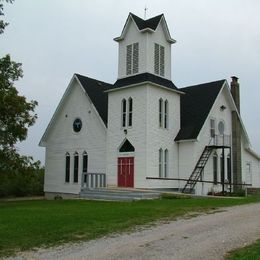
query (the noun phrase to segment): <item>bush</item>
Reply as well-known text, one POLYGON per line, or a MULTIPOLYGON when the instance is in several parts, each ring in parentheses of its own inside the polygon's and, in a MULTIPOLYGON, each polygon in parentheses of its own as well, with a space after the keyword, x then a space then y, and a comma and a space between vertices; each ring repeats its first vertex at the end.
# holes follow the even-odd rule
POLYGON ((4 197, 17 196, 17 197, 22 196, 43 195, 44 170, 44 168, 39 168, 27 167, 27 168, 16 170, 18 171, 12 170, 14 171, 4 171, 0 172, 0 197, 4 197))

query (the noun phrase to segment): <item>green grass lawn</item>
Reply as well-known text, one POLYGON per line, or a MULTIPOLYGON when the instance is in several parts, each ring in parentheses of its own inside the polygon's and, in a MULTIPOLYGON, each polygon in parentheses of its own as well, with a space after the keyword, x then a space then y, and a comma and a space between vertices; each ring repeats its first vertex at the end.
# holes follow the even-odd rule
POLYGON ((66 242, 92 239, 112 233, 129 230, 139 225, 150 224, 155 221, 161 219, 166 220, 173 219, 191 212, 206 211, 226 206, 238 205, 253 202, 260 202, 260 197, 250 197, 252 198, 232 199, 192 199, 188 198, 174 199, 167 199, 131 202, 110 202, 79 200, 39 201, 26 201, 0 202, 0 256, 4 256, 12 254, 20 250, 27 250, 35 247, 57 245, 66 242))
POLYGON ((258 242, 252 244, 252 245, 247 246, 240 249, 235 250, 230 253, 226 259, 229 260, 259 260, 260 258, 260 240, 256 241, 258 242))

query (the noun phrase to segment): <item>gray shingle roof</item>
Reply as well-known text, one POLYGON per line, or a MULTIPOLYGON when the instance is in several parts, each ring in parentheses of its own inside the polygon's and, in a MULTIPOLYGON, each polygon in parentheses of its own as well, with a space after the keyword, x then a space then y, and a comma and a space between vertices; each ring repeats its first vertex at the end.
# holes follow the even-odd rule
POLYGON ((132 13, 130 13, 130 14, 134 20, 139 30, 143 30, 144 29, 149 28, 153 30, 156 30, 157 27, 163 15, 163 14, 156 16, 147 20, 143 20, 143 19, 137 16, 132 13))
POLYGON ((186 94, 181 95, 181 128, 175 139, 175 141, 194 139, 196 139, 215 101, 225 81, 226 80, 221 80, 212 82, 178 89, 186 94))
POLYGON ((138 74, 131 76, 129 76, 125 78, 119 79, 116 81, 111 89, 114 89, 122 87, 140 83, 145 82, 151 82, 165 87, 171 89, 178 90, 177 88, 172 81, 155 75, 150 73, 140 73, 142 74, 138 74))
POLYGON ((108 101, 108 95, 105 91, 112 87, 112 85, 101 81, 84 76, 79 74, 75 74, 78 79, 88 95, 96 108, 105 125, 107 125, 107 121, 108 101))

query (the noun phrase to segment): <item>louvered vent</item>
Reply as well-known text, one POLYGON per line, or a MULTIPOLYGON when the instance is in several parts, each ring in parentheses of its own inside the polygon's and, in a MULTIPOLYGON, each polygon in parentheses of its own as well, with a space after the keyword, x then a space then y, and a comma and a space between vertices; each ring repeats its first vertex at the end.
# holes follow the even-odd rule
POLYGON ((138 73, 139 67, 139 45, 138 43, 134 43, 133 46, 133 74, 138 73))
POLYGON ((165 54, 164 47, 162 46, 160 46, 160 75, 163 76, 165 75, 165 64, 164 66, 165 60, 165 54))
POLYGON ((154 49, 154 73, 163 76, 165 76, 165 48, 162 46, 156 43, 155 42, 154 49))
POLYGON ((138 73, 139 69, 139 43, 133 43, 135 44, 127 45, 126 64, 126 75, 128 75, 138 73))
POLYGON ((132 45, 128 45, 127 48, 126 63, 126 73, 127 75, 131 74, 132 70, 132 45))
POLYGON ((154 51, 154 72, 155 74, 159 74, 159 44, 156 44, 155 42, 154 51))

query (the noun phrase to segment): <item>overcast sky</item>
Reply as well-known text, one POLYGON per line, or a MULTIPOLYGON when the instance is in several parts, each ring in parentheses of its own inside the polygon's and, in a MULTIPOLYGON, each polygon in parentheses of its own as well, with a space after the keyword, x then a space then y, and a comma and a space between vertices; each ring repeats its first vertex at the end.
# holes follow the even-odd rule
POLYGON ((60 0, 17 0, 12 4, 4 4, 5 20, 11 23, 0 37, 0 56, 10 53, 13 60, 23 64, 24 76, 16 85, 20 93, 26 96, 29 100, 34 99, 39 102, 37 113, 39 117, 36 123, 29 131, 28 139, 19 145, 20 152, 41 160, 44 164, 44 148, 38 147, 38 143, 46 128, 73 74, 78 73, 111 83, 115 82, 117 77, 117 43, 112 39, 120 35, 129 12, 144 18, 144 9, 147 5, 147 19, 159 14, 164 13, 172 37, 178 41, 172 47, 172 80, 178 88, 223 79, 230 81, 230 75, 239 77, 241 96, 241 114, 253 147, 260 154, 260 83, 260 0, 254 0, 159 0, 60 0))

